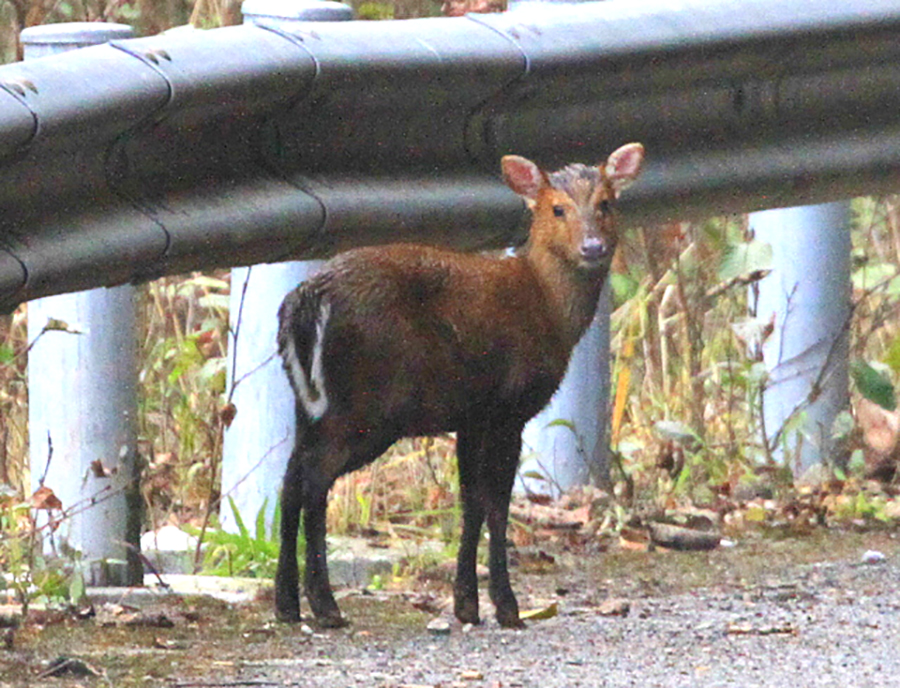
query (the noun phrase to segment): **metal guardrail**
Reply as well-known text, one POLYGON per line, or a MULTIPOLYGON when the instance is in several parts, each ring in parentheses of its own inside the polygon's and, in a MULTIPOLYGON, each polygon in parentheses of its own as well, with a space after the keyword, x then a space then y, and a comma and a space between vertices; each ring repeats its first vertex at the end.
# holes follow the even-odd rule
POLYGON ((629 222, 648 223, 670 218, 789 205, 894 189, 900 175, 900 9, 893 0, 826 1, 732 0, 657 4, 650 2, 599 3, 493 15, 383 22, 312 23, 293 30, 245 25, 208 31, 179 31, 0 67, 0 309, 43 295, 146 279, 170 272, 322 256, 348 246, 392 240, 418 240, 471 248, 507 245, 517 237, 522 205, 497 179, 497 159, 511 151, 550 165, 600 156, 626 140, 641 140, 648 148, 648 169, 623 208, 629 222))

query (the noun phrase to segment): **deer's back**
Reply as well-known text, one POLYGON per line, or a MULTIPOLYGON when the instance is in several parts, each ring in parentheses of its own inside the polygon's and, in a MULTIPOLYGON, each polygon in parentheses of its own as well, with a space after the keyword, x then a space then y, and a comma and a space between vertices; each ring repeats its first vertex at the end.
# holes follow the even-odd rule
POLYGON ((538 284, 521 260, 491 258, 408 245, 359 249, 342 254, 286 298, 281 313, 280 347, 284 356, 285 341, 290 337, 300 340, 299 351, 315 339, 315 323, 327 303, 328 318, 322 333, 324 379, 333 413, 341 415, 350 426, 397 425, 397 434, 422 434, 454 430, 477 417, 503 413, 525 421, 546 404, 564 374, 569 352, 562 346, 538 284))

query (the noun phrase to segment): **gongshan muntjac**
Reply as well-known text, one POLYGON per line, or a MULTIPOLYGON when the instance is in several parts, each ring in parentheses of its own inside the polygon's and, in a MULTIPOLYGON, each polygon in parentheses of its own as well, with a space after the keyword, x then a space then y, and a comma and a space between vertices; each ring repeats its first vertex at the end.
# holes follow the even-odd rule
POLYGON ((505 183, 525 200, 533 214, 527 243, 518 256, 499 258, 406 244, 354 249, 334 257, 320 272, 287 295, 279 311, 278 347, 296 397, 296 438, 282 487, 281 546, 276 578, 276 612, 282 621, 300 620, 296 545, 301 511, 306 539, 305 590, 317 623, 335 628, 345 623, 330 588, 326 560, 326 503, 329 489, 338 477, 372 462, 400 437, 456 431, 463 520, 455 586, 454 614, 464 623, 479 623, 476 565, 477 546, 485 519, 489 530, 490 596, 502 627, 522 627, 507 568, 506 534, 510 496, 519 459, 523 425, 546 405, 563 377, 573 348, 592 320, 617 242, 613 206, 621 191, 640 174, 644 153, 642 145, 633 142, 617 149, 597 167, 573 164, 549 175, 524 157, 506 156, 501 160, 505 183))

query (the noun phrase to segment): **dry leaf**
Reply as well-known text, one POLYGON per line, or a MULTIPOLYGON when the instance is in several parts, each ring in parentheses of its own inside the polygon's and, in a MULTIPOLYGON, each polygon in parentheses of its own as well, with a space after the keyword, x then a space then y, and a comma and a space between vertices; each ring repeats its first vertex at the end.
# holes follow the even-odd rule
POLYGON ((641 551, 643 552, 648 551, 649 543, 645 542, 636 542, 620 536, 620 547, 624 550, 637 551, 641 551))
POLYGON ((622 549, 634 551, 647 551, 649 543, 649 534, 643 529, 624 527, 620 531, 620 545, 622 549))
POLYGON ((894 453, 900 440, 900 411, 888 411, 877 404, 862 397, 855 405, 856 418, 859 426, 863 433, 863 439, 867 450, 865 454, 867 468, 871 468, 879 462, 894 453))
POLYGON ((53 318, 48 318, 47 324, 43 327, 43 332, 50 331, 60 331, 72 334, 83 334, 86 330, 77 325, 71 325, 65 321, 53 318))
POLYGON ((226 428, 230 427, 235 418, 237 413, 237 409, 234 403, 229 402, 220 409, 219 414, 222 421, 226 428))
POLYGON ((731 635, 772 635, 781 634, 794 635, 798 634, 798 630, 792 623, 784 623, 779 625, 755 626, 746 622, 730 622, 727 627, 727 633, 731 635))
POLYGON ((115 469, 107 469, 104 465, 101 459, 98 458, 90 463, 90 469, 95 478, 108 478, 116 472, 115 469))
POLYGON ((519 616, 521 620, 545 620, 557 616, 558 612, 558 603, 555 602, 545 607, 521 612, 519 616))
POLYGON ((32 494, 31 500, 33 508, 40 510, 62 510, 63 506, 61 502, 52 490, 46 486, 42 486, 32 494))
POLYGON ((548 494, 529 493, 525 496, 529 501, 535 504, 544 505, 550 505, 553 501, 552 496, 548 494))

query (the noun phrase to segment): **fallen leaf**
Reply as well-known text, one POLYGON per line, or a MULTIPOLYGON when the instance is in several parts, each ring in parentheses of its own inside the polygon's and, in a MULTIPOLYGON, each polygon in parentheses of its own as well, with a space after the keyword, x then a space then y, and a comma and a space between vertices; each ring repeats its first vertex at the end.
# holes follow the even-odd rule
POLYGON ((636 551, 640 551, 644 552, 648 550, 648 542, 636 542, 620 536, 620 547, 625 550, 636 551))
POLYGON ((647 551, 649 543, 649 535, 646 530, 641 528, 623 527, 620 531, 619 535, 620 545, 623 549, 635 551, 647 551))
POLYGON ((771 625, 755 626, 746 622, 730 622, 727 627, 726 632, 731 635, 757 635, 761 636, 782 634, 787 635, 794 635, 798 634, 798 630, 792 623, 785 623, 778 625, 771 625))
POLYGON ((521 620, 545 620, 557 616, 558 612, 558 603, 554 602, 546 607, 522 611, 519 616, 521 620))
POLYGON ((482 672, 475 670, 465 670, 460 673, 460 679, 468 681, 481 680, 484 678, 482 672))

